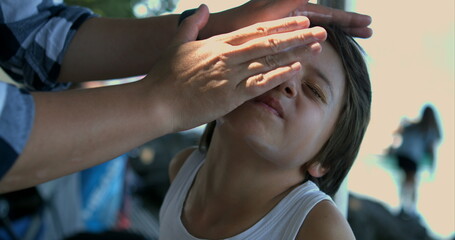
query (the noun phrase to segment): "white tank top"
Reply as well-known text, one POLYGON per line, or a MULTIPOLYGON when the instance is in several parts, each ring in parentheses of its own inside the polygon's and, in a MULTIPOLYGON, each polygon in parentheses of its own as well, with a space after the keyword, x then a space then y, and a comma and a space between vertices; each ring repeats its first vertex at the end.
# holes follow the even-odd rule
MULTIPOLYGON (((330 197, 324 193, 311 181, 307 181, 293 190, 285 197, 265 216, 250 228, 239 234, 226 239, 233 240, 260 240, 264 239, 283 240, 288 240, 295 239, 307 215, 316 204, 323 200, 327 200, 332 201, 330 197)), ((186 198, 189 190, 197 173, 204 162, 205 156, 196 150, 190 156, 182 166, 167 193, 160 211, 160 240, 199 240, 187 231, 181 220, 181 215, 186 198)))

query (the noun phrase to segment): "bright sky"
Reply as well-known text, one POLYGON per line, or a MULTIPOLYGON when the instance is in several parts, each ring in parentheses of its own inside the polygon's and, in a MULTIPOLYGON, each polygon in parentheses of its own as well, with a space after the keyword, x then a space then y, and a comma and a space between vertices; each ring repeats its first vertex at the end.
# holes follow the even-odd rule
MULTIPOLYGON (((368 195, 388 204, 395 210, 398 205, 397 177, 379 163, 382 152, 391 144, 392 134, 403 118, 416 119, 423 105, 429 102, 435 106, 439 115, 443 133, 443 140, 437 153, 437 164, 434 176, 425 173, 421 176, 418 209, 433 232, 438 236, 447 237, 455 232, 455 195, 454 112, 455 108, 454 67, 454 22, 454 0, 442 0, 436 2, 404 0, 400 1, 386 1, 354 0, 349 5, 353 10, 371 15, 373 19, 374 36, 370 39, 358 41, 367 52, 373 91, 372 119, 359 157, 349 177, 349 189, 354 192, 368 195)), ((205 2, 213 13, 242 4, 244 0, 217 1, 213 0, 181 0, 175 12, 179 13, 187 9, 194 8, 205 2)))
POLYGON ((358 163, 353 170, 349 182, 350 189, 373 196, 397 207, 398 203, 398 190, 395 184, 397 179, 384 169, 375 167, 379 158, 373 154, 379 154, 391 143, 391 133, 403 118, 418 118, 423 104, 430 103, 435 106, 439 115, 443 133, 443 140, 437 153, 437 163, 434 177, 425 172, 421 177, 418 206, 427 223, 436 234, 445 237, 455 232, 455 193, 454 114, 455 107, 454 70, 454 22, 454 0, 443 0, 434 5, 428 2, 407 0, 395 1, 391 4, 386 1, 374 1, 358 0, 354 10, 366 13, 373 17, 374 36, 370 39, 359 41, 369 55, 370 74, 373 86, 373 99, 372 118, 358 163))

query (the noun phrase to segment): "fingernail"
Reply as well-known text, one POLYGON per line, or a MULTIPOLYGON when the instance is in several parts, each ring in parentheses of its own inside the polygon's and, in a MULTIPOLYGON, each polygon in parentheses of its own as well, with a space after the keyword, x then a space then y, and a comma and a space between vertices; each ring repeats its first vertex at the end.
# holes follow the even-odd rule
POLYGON ((309 26, 310 22, 308 18, 305 16, 298 16, 294 18, 298 19, 297 20, 298 24, 305 26, 309 26))
POLYGON ((294 71, 299 71, 301 68, 301 63, 300 62, 296 62, 291 65, 291 69, 294 71))
POLYGON ((364 19, 365 23, 364 24, 368 25, 372 23, 372 17, 368 15, 363 15, 363 16, 365 20, 364 19))
POLYGON ((310 50, 313 54, 317 54, 321 52, 322 51, 322 47, 320 43, 319 42, 315 42, 313 43, 309 46, 310 50))
POLYGON ((312 32, 314 37, 321 40, 325 40, 327 36, 326 30, 324 28, 320 27, 314 27, 312 32))

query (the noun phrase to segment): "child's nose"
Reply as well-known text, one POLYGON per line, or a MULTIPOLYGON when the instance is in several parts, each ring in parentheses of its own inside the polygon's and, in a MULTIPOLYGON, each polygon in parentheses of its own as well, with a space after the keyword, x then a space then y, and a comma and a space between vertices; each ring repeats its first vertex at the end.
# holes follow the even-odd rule
POLYGON ((299 84, 296 78, 289 80, 281 84, 279 87, 280 92, 289 98, 293 98, 297 97, 299 84))

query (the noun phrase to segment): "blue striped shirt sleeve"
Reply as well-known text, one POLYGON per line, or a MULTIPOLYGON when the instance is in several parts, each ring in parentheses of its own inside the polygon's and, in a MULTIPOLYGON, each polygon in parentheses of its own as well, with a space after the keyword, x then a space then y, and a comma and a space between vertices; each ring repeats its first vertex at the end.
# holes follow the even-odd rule
POLYGON ((0 81, 0 160, 0 180, 12 166, 25 146, 31 130, 34 118, 34 104, 33 97, 28 93, 19 89, 12 85, 0 81))
POLYGON ((21 84, 29 91, 54 91, 68 88, 68 83, 58 83, 57 80, 64 55, 77 30, 87 18, 96 16, 88 9, 75 6, 67 6, 63 4, 56 4, 52 1, 48 0, 2 0, 0 3, 0 33, 1 37, 0 54, 0 65, 8 74, 15 81, 21 84))
POLYGON ((89 9, 80 7, 63 5, 61 0, 0 0, 0 66, 11 78, 26 90, 21 90, 0 80, 0 180, 8 170, 9 170, 23 150, 30 134, 34 119, 35 109, 33 98, 28 92, 35 91, 55 91, 68 88, 68 84, 57 82, 63 57, 77 30, 86 19, 96 16, 89 9))

